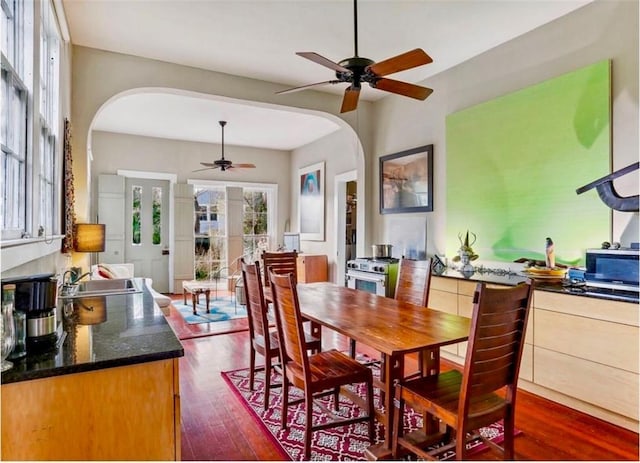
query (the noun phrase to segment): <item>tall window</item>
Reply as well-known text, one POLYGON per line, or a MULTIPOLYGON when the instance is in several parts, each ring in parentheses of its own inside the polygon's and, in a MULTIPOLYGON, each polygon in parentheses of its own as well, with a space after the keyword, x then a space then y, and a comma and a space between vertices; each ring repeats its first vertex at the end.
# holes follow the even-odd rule
POLYGON ((211 279, 228 271, 238 256, 229 256, 226 231, 227 224, 243 223, 243 245, 242 256, 251 261, 258 259, 263 250, 273 249, 276 242, 275 236, 277 185, 213 181, 196 181, 192 180, 188 182, 194 184, 194 196, 195 273, 196 279, 211 279), (241 187, 243 191, 243 209, 231 207, 227 210, 226 187, 241 187))
POLYGON ((56 179, 57 141, 59 137, 59 69, 60 41, 54 12, 50 1, 43 1, 41 6, 40 61, 40 124, 41 138, 39 180, 40 178, 40 202, 39 225, 50 234, 57 230, 54 224, 59 212, 58 204, 55 200, 56 192, 56 179))
POLYGON ((1 158, 0 190, 2 194, 0 208, 0 224, 3 239, 14 239, 23 236, 36 236, 42 232, 49 236, 59 232, 60 225, 59 188, 61 156, 59 131, 61 126, 60 103, 60 53, 61 41, 56 15, 51 0, 0 0, 2 16, 0 28, 1 44, 2 109, 0 119, 1 131, 1 158), (34 40, 39 42, 40 55, 34 55, 34 40), (39 94, 39 98, 34 99, 34 93, 39 94), (34 11, 41 12, 36 18, 34 11))
POLYGON ((29 60, 32 48, 32 35, 28 25, 32 23, 33 7, 31 0, 0 0, 2 8, 2 58, 1 62, 2 86, 1 142, 2 160, 2 176, 1 180, 2 200, 1 220, 2 238, 19 238, 26 228, 27 212, 26 206, 28 135, 28 100, 32 90, 29 86, 31 69, 29 60))
POLYGON ((141 233, 142 233, 141 216, 142 186, 132 186, 132 245, 141 245, 141 233))
POLYGON ((266 190, 253 188, 243 188, 244 203, 243 208, 243 254, 257 257, 262 251, 269 248, 269 230, 268 199, 266 190))
POLYGON ((195 244, 195 275, 197 279, 212 279, 219 271, 227 266, 226 257, 226 208, 225 204, 226 196, 224 186, 209 186, 194 188, 195 198, 195 218, 194 222, 195 244))

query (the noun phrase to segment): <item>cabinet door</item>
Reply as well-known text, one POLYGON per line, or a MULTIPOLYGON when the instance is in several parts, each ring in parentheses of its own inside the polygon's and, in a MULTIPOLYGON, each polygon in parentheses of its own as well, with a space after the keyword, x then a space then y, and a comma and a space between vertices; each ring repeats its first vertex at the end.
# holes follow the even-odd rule
POLYGON ((297 279, 299 283, 325 282, 328 281, 328 260, 326 255, 299 255, 297 262, 297 279))

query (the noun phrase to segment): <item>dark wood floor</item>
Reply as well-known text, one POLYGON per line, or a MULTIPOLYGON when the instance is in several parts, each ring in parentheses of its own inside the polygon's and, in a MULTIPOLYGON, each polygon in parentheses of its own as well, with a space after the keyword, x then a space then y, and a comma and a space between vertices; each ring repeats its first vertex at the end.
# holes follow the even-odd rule
MULTIPOLYGON (((282 460, 280 455, 271 441, 232 392, 222 378, 219 372, 248 367, 248 331, 182 340, 186 355, 180 360, 180 378, 182 417, 182 460, 282 460)), ((526 392, 519 391, 515 425, 523 432, 515 441, 517 460, 639 460, 638 434, 634 433, 526 392)), ((333 347, 346 350, 346 341, 342 336, 323 331, 323 348, 333 347)), ((478 459, 491 460, 496 459, 496 454, 491 451, 487 451, 473 457, 478 459)), ((180 316, 170 316, 170 322, 174 327, 182 322, 180 316)), ((175 330, 189 330, 183 326, 175 330)), ((366 347, 358 345, 366 354, 366 347)))

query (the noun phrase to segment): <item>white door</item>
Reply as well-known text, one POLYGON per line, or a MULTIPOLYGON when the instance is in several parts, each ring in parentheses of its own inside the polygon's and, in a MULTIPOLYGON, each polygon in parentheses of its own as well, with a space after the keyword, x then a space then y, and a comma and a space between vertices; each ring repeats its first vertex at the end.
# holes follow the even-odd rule
POLYGON ((169 292, 169 181, 132 178, 127 178, 125 188, 125 249, 126 261, 134 264, 136 277, 146 277, 153 279, 153 288, 157 291, 163 293, 169 292))

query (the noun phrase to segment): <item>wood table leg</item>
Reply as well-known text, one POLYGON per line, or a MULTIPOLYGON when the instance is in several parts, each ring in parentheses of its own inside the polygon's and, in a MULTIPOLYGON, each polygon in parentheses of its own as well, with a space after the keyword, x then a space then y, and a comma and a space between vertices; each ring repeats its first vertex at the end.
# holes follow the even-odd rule
POLYGON ((206 313, 210 313, 210 290, 206 288, 205 293, 206 309, 206 313))
POLYGON ((183 288, 183 304, 186 305, 187 303, 187 290, 183 288))
POLYGON ((192 292, 192 301, 193 313, 194 315, 197 314, 197 310, 196 310, 198 298, 198 294, 197 291, 193 291, 195 292, 192 292))
POLYGON ((386 357, 386 362, 383 362, 385 370, 384 375, 386 379, 384 388, 385 396, 384 404, 385 410, 385 422, 383 423, 385 427, 384 442, 368 447, 365 451, 365 457, 369 460, 392 459, 393 423, 393 414, 394 404, 393 406, 395 384, 401 379, 404 371, 404 355, 392 355, 386 357))
MULTIPOLYGON (((438 347, 433 349, 428 349, 421 352, 422 361, 421 370, 424 376, 434 376, 439 374, 440 364, 440 351, 438 347)), ((439 420, 432 415, 425 412, 423 415, 423 432, 428 436, 436 434, 440 432, 439 420)))

